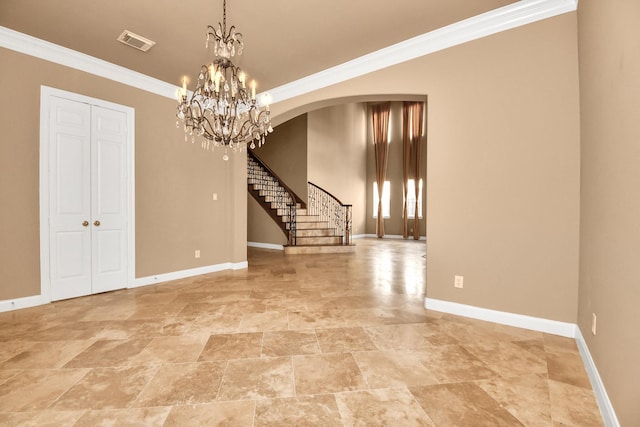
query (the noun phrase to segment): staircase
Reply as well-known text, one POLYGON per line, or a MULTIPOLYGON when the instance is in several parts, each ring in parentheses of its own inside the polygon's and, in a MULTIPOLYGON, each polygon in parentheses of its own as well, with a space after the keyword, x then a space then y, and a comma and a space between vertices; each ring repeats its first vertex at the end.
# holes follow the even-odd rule
POLYGON ((318 215, 308 215, 307 209, 297 208, 296 213, 296 231, 297 235, 295 245, 285 247, 285 253, 290 254, 328 253, 351 252, 355 251, 355 245, 344 245, 344 236, 338 234, 336 228, 331 228, 328 221, 322 221, 318 215))
POLYGON ((248 191, 278 225, 285 235, 288 243, 284 248, 286 254, 338 253, 355 251, 355 246, 351 244, 351 206, 342 204, 327 193, 336 202, 332 203, 327 203, 327 197, 320 197, 322 189, 310 183, 309 188, 310 212, 305 202, 288 187, 252 151, 248 149, 248 191), (319 201, 323 203, 322 207, 318 208, 319 201), (340 207, 332 206, 338 203, 340 207))

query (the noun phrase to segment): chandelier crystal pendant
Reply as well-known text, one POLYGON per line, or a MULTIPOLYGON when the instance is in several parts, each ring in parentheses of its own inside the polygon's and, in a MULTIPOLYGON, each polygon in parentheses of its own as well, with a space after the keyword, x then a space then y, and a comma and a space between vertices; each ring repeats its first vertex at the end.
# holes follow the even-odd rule
POLYGON ((185 142, 191 138, 191 143, 200 139, 203 149, 225 148, 224 160, 228 160, 227 150, 246 150, 247 144, 252 149, 265 143, 265 136, 273 131, 270 121, 268 95, 264 95, 263 106, 256 101, 256 84, 253 80, 247 90, 247 76, 240 68, 234 65, 231 59, 236 55, 241 55, 243 49, 242 34, 236 31, 235 26, 231 26, 227 33, 226 18, 226 0, 223 0, 223 21, 215 28, 208 25, 205 47, 209 49, 209 44, 213 43, 214 60, 208 65, 203 65, 198 75, 196 87, 192 92, 187 92, 187 78, 183 77, 183 87, 178 90, 177 127, 182 122, 185 133, 185 142))

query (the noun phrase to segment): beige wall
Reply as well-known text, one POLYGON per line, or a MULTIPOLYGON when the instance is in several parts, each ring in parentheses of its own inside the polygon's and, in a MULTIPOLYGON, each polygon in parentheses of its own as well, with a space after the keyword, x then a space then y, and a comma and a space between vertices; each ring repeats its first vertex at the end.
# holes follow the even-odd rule
POLYGON ((579 121, 576 22, 576 13, 569 13, 451 48, 273 105, 272 110, 275 116, 304 105, 337 98, 366 95, 428 94, 427 230, 428 246, 427 297, 566 322, 576 322, 577 316, 578 282, 579 187, 579 121), (465 276, 465 290, 453 288, 453 275, 465 276))
POLYGON ((287 245, 287 238, 281 229, 250 194, 247 194, 248 210, 247 233, 247 241, 253 243, 280 245, 287 245))
POLYGON ((635 0, 608 1, 580 1, 578 12, 581 103, 581 167, 582 173, 580 271, 580 289, 578 323, 622 426, 640 426, 640 389, 637 384, 640 379, 640 333, 639 326, 640 286, 640 199, 638 192, 640 177, 640 82, 640 3, 635 0), (597 336, 591 334, 591 313, 597 314, 597 336))
MULTIPOLYGON (((403 232, 403 190, 404 186, 403 179, 403 153, 402 130, 402 101, 391 102, 390 121, 391 131, 386 178, 390 183, 391 192, 390 203, 390 217, 384 220, 385 224, 385 235, 401 236, 403 232)), ((366 234, 376 234, 377 226, 377 219, 373 217, 373 184, 376 180, 375 149, 373 143, 373 133, 370 110, 369 109, 367 120, 367 169, 366 234)), ((427 163, 427 142, 425 137, 423 141, 423 151, 421 176, 423 180, 422 198, 423 202, 423 218, 419 219, 420 235, 425 237, 426 229, 426 175, 425 171, 427 163)), ((409 219, 410 238, 412 239, 413 219, 409 219)))
POLYGON ((40 294, 39 225, 39 130, 40 84, 128 106, 135 108, 136 256, 135 276, 140 277, 229 262, 246 261, 246 167, 240 159, 232 175, 233 161, 223 162, 220 153, 205 152, 196 144, 185 143, 182 131, 175 126, 175 101, 91 75, 1 48, 0 91, 9 102, 2 102, 0 114, 2 141, 0 145, 0 187, 2 202, 0 213, 0 233, 2 240, 0 247, 0 301, 40 294), (233 196, 233 191, 242 179, 242 199, 233 196), (194 249, 201 250, 201 259, 194 259, 194 249), (211 201, 213 192, 218 193, 218 202, 211 201))
POLYGON ((575 323, 577 315, 579 204, 579 108, 576 32, 576 14, 572 13, 487 38, 443 52, 434 59, 434 79, 438 82, 429 93, 429 113, 427 185, 427 259, 427 297, 566 322, 575 323), (464 290, 453 288, 454 275, 464 276, 464 290))
POLYGON ((365 226, 366 194, 366 105, 361 103, 348 103, 325 108, 308 113, 308 180, 319 186, 335 196, 343 203, 352 205, 352 234, 364 234, 365 226))

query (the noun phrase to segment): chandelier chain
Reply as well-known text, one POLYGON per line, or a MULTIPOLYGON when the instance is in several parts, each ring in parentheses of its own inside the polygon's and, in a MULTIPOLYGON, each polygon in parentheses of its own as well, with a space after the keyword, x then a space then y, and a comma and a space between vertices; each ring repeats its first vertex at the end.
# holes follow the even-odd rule
POLYGON ((226 33, 226 0, 223 0, 223 33, 226 33))

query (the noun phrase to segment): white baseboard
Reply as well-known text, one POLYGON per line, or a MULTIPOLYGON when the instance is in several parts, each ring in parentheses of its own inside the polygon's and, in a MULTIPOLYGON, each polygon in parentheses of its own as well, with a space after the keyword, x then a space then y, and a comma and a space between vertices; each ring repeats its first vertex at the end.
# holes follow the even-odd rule
MULTIPOLYGON (((377 238, 377 234, 363 234, 365 235, 361 235, 353 236, 352 239, 361 238, 377 238)), ((404 239, 402 235, 391 235, 385 234, 382 239, 404 239)), ((421 236, 419 240, 424 241, 426 240, 426 236, 421 236)), ((407 240, 413 240, 413 236, 411 234, 407 240)))
POLYGON ((577 326, 575 324, 557 321, 488 309, 467 305, 429 298, 425 298, 424 305, 426 309, 453 314, 476 319, 542 332, 566 337, 575 338, 577 326))
POLYGON ((246 261, 236 263, 224 263, 208 266, 162 274, 155 275, 146 277, 136 278, 134 283, 128 288, 134 288, 156 284, 169 281, 176 280, 216 272, 227 270, 236 270, 248 268, 248 262, 246 261))
POLYGON ((605 426, 610 427, 620 427, 620 424, 618 420, 613 407, 604 386, 596 366, 592 358, 585 340, 578 326, 576 329, 576 342, 592 386, 605 426))
MULTIPOLYGON (((34 296, 24 297, 13 299, 0 301, 0 312, 4 312, 9 311, 26 308, 33 307, 41 305, 45 303, 43 300, 41 295, 36 295, 34 296)), ((46 301, 47 304, 50 301, 46 301)))
POLYGON ((247 242, 247 246, 250 247, 260 248, 264 249, 268 249, 279 250, 284 251, 284 246, 282 245, 268 243, 252 242, 247 242))

